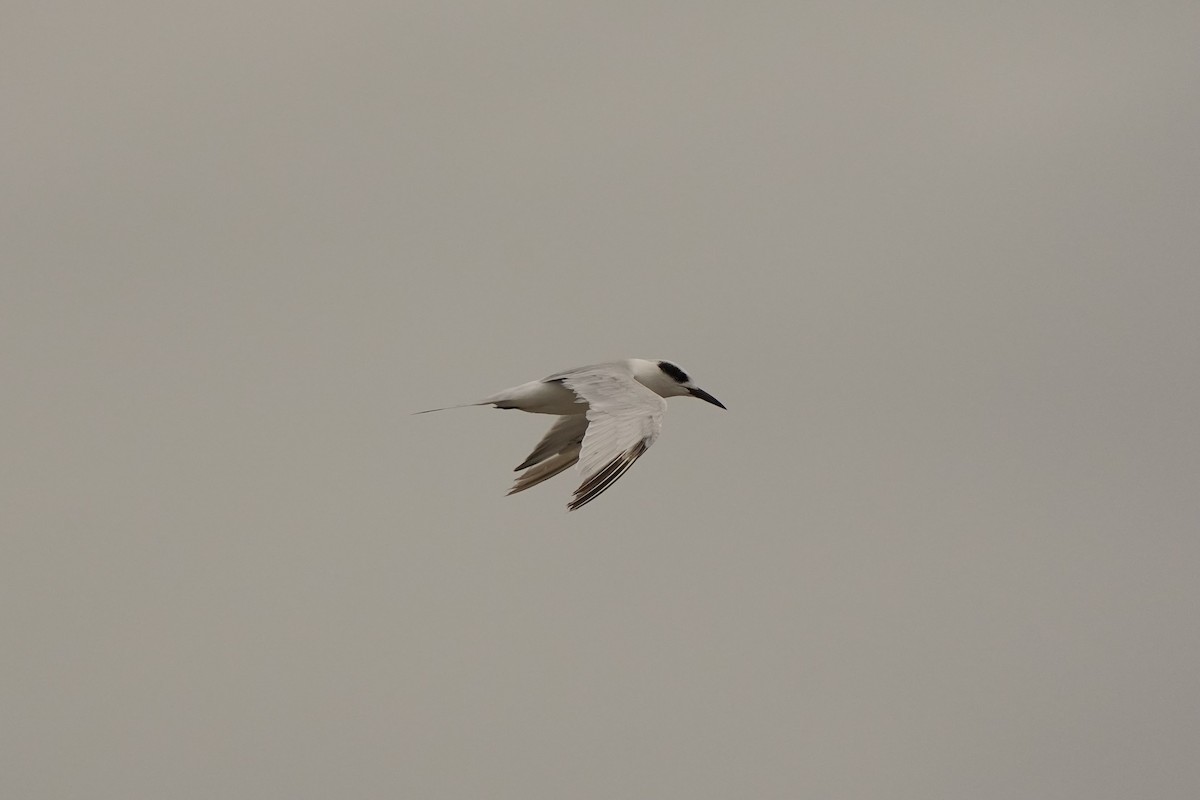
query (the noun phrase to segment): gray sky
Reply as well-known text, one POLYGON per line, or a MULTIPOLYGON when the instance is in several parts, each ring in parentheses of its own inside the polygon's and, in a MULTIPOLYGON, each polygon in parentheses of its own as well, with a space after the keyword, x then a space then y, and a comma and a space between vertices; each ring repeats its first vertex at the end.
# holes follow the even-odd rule
POLYGON ((0 31, 5 146, 0 153, 0 527, 0 795, 17 798, 1081 798, 1200 796, 1200 322, 1200 4, 1130 3, 230 3, 8 4, 0 31), (412 418, 408 411, 467 400, 568 367, 628 355, 676 359, 731 410, 674 399, 660 442, 613 490, 577 514, 565 512, 574 474, 506 499, 511 472, 549 420, 476 408, 412 418))

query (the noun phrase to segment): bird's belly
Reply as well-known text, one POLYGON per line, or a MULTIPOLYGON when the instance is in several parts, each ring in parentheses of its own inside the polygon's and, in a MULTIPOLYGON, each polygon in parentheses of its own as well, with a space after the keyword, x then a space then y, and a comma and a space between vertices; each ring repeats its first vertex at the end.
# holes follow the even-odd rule
POLYGON ((579 402, 576 393, 556 381, 534 381, 514 388, 504 393, 502 398, 495 399, 494 403, 497 408, 514 408, 533 413, 560 415, 574 415, 587 413, 588 406, 586 402, 579 402))

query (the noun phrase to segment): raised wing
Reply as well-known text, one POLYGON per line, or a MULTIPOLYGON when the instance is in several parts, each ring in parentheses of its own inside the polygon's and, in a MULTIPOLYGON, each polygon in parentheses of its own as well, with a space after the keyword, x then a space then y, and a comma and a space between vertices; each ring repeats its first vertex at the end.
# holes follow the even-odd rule
POLYGON ((559 378, 589 404, 586 416, 588 423, 579 458, 583 481, 568 506, 568 510, 576 510, 594 499, 615 483, 650 446, 659 434, 666 405, 665 400, 635 380, 630 370, 619 363, 579 369, 559 378))
POLYGON ((559 417, 531 453, 515 470, 528 470, 519 476, 508 494, 513 494, 525 490, 554 476, 573 465, 578 459, 584 435, 589 423, 587 418, 582 414, 559 417))

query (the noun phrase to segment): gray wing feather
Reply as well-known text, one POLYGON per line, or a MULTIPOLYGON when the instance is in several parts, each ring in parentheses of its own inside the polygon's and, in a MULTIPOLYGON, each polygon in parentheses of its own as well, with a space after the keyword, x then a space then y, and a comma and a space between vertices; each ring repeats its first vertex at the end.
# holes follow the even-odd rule
POLYGON ((559 417, 529 455, 515 470, 519 471, 536 464, 557 453, 572 444, 578 445, 582 442, 588 423, 586 416, 580 414, 559 417))
POLYGON ((580 449, 579 445, 575 444, 524 472, 519 476, 508 493, 510 495, 523 491, 553 477, 576 463, 580 449))
POLYGON ((508 494, 513 494, 532 487, 560 473, 577 462, 583 438, 589 423, 585 415, 560 416, 530 454, 515 470, 528 470, 519 476, 508 494))
POLYGON ((567 508, 574 510, 593 500, 616 482, 653 443, 659 435, 666 406, 665 400, 635 380, 625 365, 606 364, 574 371, 561 378, 564 384, 589 403, 586 415, 588 422, 579 457, 580 469, 584 479, 567 508))

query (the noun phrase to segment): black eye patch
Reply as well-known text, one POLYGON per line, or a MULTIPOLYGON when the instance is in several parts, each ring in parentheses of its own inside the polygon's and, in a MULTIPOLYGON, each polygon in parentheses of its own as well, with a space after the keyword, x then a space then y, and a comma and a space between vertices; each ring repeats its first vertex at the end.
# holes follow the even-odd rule
POLYGON ((663 373, 667 375, 680 384, 689 383, 689 379, 685 372, 675 365, 670 362, 664 361, 659 361, 658 365, 663 373))

